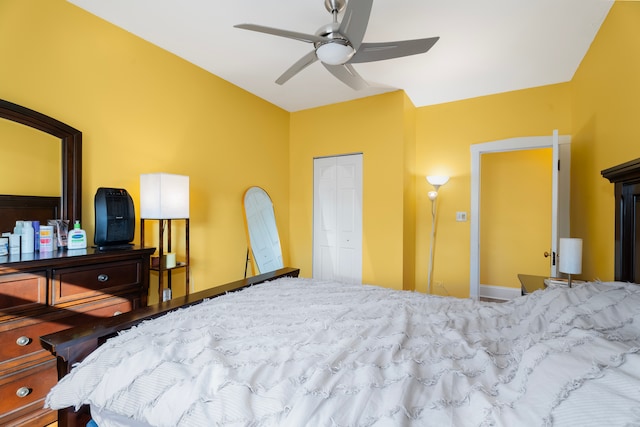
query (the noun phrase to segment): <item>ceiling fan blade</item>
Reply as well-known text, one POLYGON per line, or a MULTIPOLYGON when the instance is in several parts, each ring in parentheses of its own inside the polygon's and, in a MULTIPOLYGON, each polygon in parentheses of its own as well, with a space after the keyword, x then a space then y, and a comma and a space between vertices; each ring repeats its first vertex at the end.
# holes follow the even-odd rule
POLYGON ((308 66, 317 61, 317 57, 314 50, 304 56, 295 63, 280 76, 276 81, 277 84, 282 85, 298 73, 308 66))
POLYGON ((352 58, 347 63, 360 63, 377 61, 425 53, 439 40, 439 37, 432 37, 432 38, 409 40, 394 42, 372 43, 363 43, 352 58))
POLYGON ((368 24, 372 7, 373 0, 349 0, 347 3, 344 15, 339 28, 339 32, 348 39, 355 50, 358 50, 364 37, 368 24))
POLYGON ((280 29, 264 26, 252 24, 239 24, 234 26, 236 28, 244 29, 278 36, 297 40, 305 42, 313 43, 318 42, 325 42, 326 38, 310 34, 302 33, 280 29))
POLYGON ((351 88, 355 90, 361 90, 370 86, 355 70, 352 66, 348 64, 340 65, 332 65, 323 63, 326 69, 330 72, 341 81, 351 88))

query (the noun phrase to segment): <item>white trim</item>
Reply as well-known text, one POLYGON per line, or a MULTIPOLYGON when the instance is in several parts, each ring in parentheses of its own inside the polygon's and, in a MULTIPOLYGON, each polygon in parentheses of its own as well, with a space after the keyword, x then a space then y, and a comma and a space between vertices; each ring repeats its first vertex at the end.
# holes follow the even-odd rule
POLYGON ((313 189, 312 278, 337 280, 349 283, 362 284, 363 231, 363 153, 318 157, 313 159, 314 176, 313 189), (346 201, 340 195, 344 193, 352 195, 350 209, 344 209, 346 201), (347 219, 343 216, 351 214, 347 219))
POLYGON ((498 299, 503 300, 510 300, 521 296, 521 289, 507 287, 487 285, 480 285, 480 296, 486 298, 498 299))
MULTIPOLYGON (((480 219, 480 178, 481 164, 480 160, 481 154, 490 153, 547 148, 553 148, 553 135, 548 136, 519 137, 478 144, 474 144, 470 146, 471 154, 471 198, 470 221, 470 280, 469 289, 471 298, 478 299, 480 288, 480 258, 479 253, 480 237, 479 233, 480 219)), ((559 136, 559 144, 570 144, 571 140, 571 136, 559 136)))

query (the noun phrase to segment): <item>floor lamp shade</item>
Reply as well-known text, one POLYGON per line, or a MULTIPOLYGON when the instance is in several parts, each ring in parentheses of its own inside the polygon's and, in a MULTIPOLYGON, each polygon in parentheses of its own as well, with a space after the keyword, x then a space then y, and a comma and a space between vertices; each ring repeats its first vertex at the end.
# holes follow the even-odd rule
POLYGON ((187 176, 163 173, 155 173, 153 174, 142 174, 140 177, 140 212, 141 218, 152 219, 180 219, 189 218, 189 177, 187 176))
POLYGON ((559 248, 559 268, 560 272, 570 274, 580 274, 582 271, 582 239, 578 238, 561 238, 559 248))

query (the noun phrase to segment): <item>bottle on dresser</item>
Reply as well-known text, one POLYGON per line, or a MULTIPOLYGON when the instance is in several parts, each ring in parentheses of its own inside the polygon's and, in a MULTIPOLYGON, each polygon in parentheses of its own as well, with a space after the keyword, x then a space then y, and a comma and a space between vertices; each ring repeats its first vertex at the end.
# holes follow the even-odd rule
POLYGON ((35 233, 34 229, 32 225, 32 221, 22 221, 21 246, 22 244, 21 251, 22 254, 34 253, 35 233))
POLYGON ((86 232, 81 227, 79 220, 75 220, 74 227, 68 234, 67 241, 67 248, 71 250, 72 249, 84 249, 87 247, 87 243, 86 232))

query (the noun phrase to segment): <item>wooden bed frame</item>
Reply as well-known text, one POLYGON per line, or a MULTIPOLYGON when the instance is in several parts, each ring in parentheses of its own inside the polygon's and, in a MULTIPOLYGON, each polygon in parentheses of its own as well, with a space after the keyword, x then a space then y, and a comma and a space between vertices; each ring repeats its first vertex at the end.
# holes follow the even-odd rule
MULTIPOLYGON (((143 321, 155 318, 176 309, 193 305, 201 302, 206 299, 213 298, 257 284, 283 277, 298 277, 300 269, 287 267, 281 269, 221 285, 210 289, 149 306, 110 318, 96 321, 87 324, 40 337, 42 346, 56 356, 59 379, 67 374, 73 365, 83 359, 109 338, 115 336, 118 332, 132 327, 143 321)), ((58 412, 58 426, 85 426, 90 418, 88 407, 84 407, 76 413, 71 407, 58 412)))
POLYGON ((640 158, 601 171, 602 176, 614 184, 615 204, 615 280, 640 283, 640 229, 640 224, 638 224, 640 209, 640 158))
MULTIPOLYGON (((229 283, 218 287, 166 302, 147 307, 109 319, 41 337, 41 344, 57 357, 59 377, 64 376, 73 364, 80 361, 110 337, 143 321, 160 316, 172 310, 198 303, 207 298, 212 298, 259 283, 285 276, 295 277, 299 276, 299 269, 284 268, 273 272, 229 283)), ((602 175, 615 185, 616 213, 616 222, 615 280, 640 283, 640 260, 640 231, 636 225, 636 216, 631 214, 630 200, 640 199, 640 158, 602 171, 602 175)), ((84 425, 91 418, 86 407, 75 413, 72 408, 59 411, 59 427, 84 425)))

